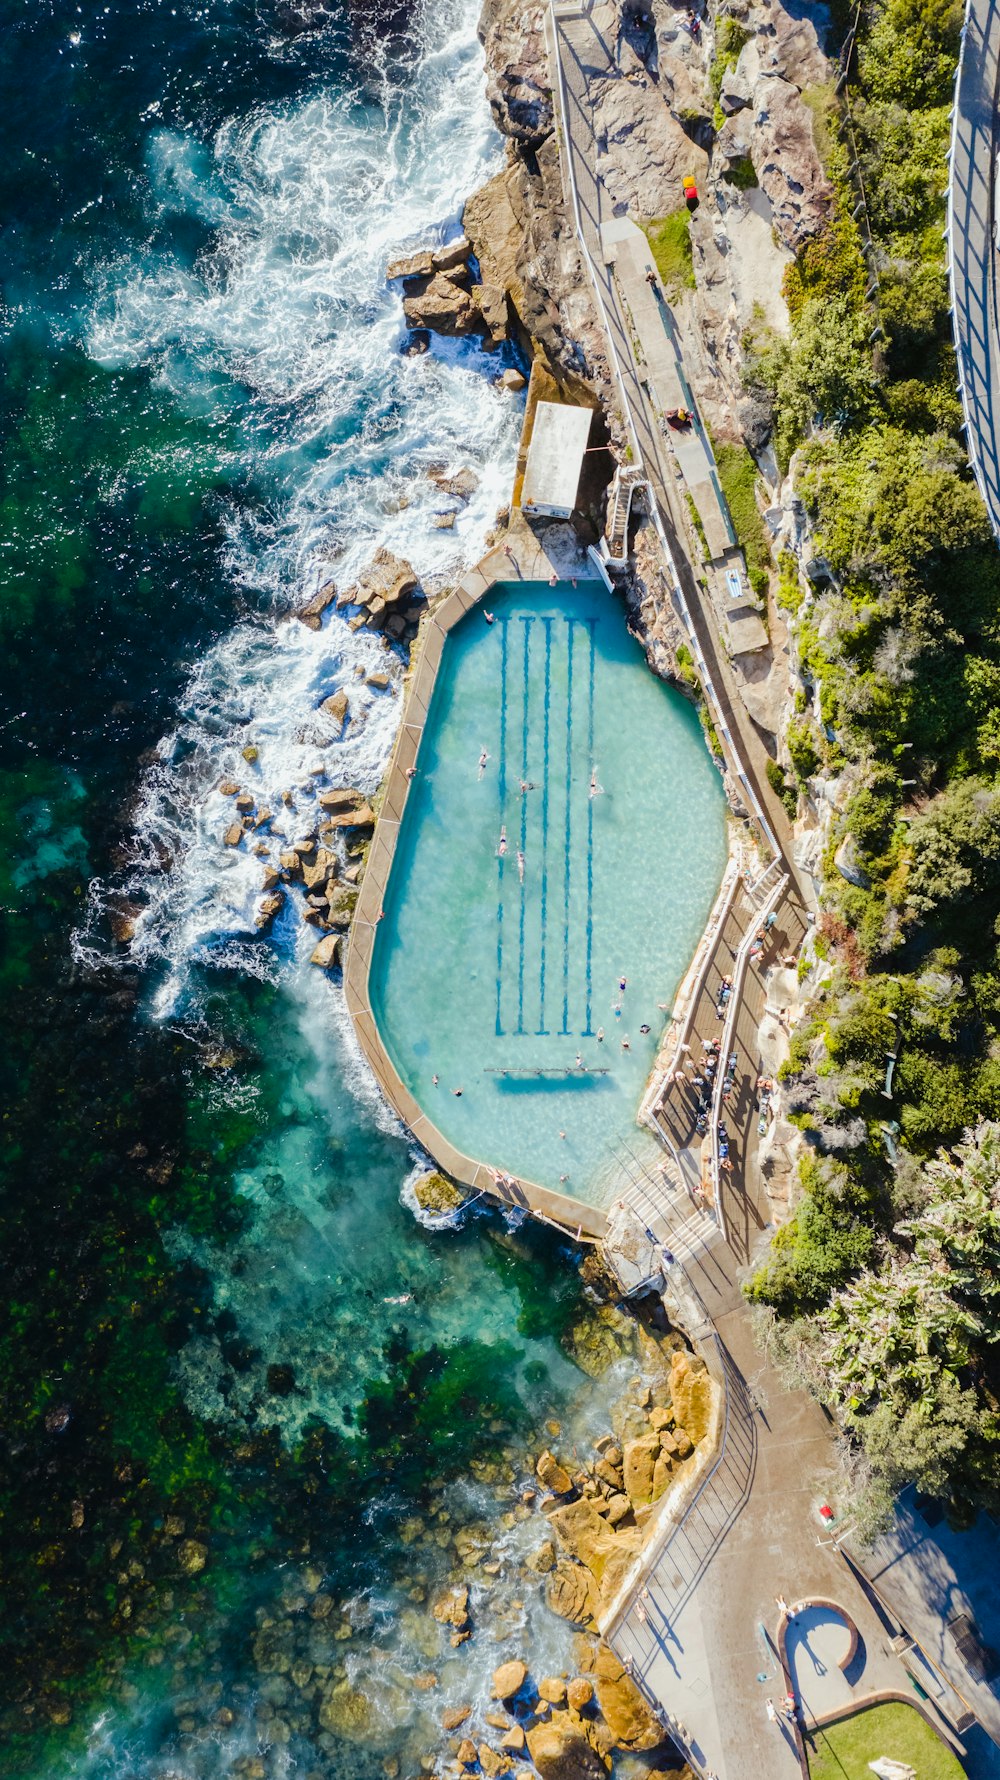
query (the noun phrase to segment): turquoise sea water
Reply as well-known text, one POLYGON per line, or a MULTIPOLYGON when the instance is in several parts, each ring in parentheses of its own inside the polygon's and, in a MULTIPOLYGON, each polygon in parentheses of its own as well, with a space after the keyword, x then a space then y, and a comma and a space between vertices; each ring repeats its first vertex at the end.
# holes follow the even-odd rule
POLYGON ((387 1046, 404 1081, 445 1136, 471 1157, 591 1202, 608 1202, 624 1147, 644 1144, 634 1116, 677 986, 693 955, 724 867, 726 848, 723 792, 691 705, 653 677, 625 625, 623 609, 600 581, 577 585, 516 584, 491 592, 492 626, 474 609, 447 640, 375 946, 371 999, 387 1046))

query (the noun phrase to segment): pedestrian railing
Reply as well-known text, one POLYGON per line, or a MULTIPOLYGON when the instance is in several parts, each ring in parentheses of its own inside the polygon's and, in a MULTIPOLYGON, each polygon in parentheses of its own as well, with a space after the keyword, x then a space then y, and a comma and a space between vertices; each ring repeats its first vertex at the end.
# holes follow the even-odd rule
POLYGON ((719 1141, 719 1133, 728 1063, 735 1040, 736 1024, 751 951, 760 927, 775 910, 787 887, 788 877, 783 873, 774 883, 765 901, 746 929, 735 960, 731 993, 728 1002, 721 1041, 711 1115, 712 1182, 720 1225, 728 1245, 730 1236, 725 1207, 725 1197, 722 1190, 722 1171, 719 1141))

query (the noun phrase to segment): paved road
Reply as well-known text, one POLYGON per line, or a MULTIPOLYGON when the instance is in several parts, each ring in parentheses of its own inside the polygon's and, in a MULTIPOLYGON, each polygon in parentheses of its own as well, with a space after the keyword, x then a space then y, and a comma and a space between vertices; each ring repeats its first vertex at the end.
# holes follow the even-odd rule
POLYGON ((1000 319, 997 294, 997 250, 994 240, 996 201, 997 110, 1000 97, 1000 0, 969 0, 959 72, 949 192, 950 265, 955 339, 967 429, 967 445, 995 533, 1000 539, 1000 319))

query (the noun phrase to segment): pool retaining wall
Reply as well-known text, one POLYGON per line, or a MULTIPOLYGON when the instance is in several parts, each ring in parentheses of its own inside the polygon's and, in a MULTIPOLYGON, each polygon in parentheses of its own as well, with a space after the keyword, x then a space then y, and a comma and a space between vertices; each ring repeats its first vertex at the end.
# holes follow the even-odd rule
POLYGON ((386 1100, 432 1159, 452 1179, 501 1203, 520 1206, 582 1240, 601 1241, 609 1221, 603 1210, 520 1177, 504 1174, 462 1153, 438 1130, 401 1079, 383 1043, 371 1005, 370 980, 374 943, 410 786, 411 769, 415 769, 447 635, 495 584, 517 579, 546 582, 561 571, 526 522, 516 520, 502 547, 493 548, 429 613, 421 628, 416 662, 406 683, 403 716, 383 785, 379 811, 350 932, 343 978, 347 1009, 363 1053, 386 1100))

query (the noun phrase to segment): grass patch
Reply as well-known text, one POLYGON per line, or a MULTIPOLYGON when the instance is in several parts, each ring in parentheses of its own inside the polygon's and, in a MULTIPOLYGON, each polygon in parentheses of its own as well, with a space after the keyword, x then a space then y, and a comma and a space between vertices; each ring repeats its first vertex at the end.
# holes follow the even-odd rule
POLYGON ((684 494, 690 518, 700 544, 703 554, 707 558, 709 553, 706 533, 702 519, 690 490, 685 489, 684 494))
POLYGON ((650 244, 659 277, 664 290, 669 296, 679 296, 685 289, 694 289, 696 283, 693 267, 693 254, 690 233, 690 214, 685 207, 664 217, 651 220, 643 226, 650 244))
POLYGON ((767 531, 756 502, 755 493, 757 470, 752 456, 744 446, 732 443, 722 443, 715 450, 720 482, 746 562, 750 583, 756 594, 763 596, 767 591, 771 561, 767 531))
POLYGON ((922 1780, 963 1780, 963 1770, 954 1754, 912 1706, 894 1702, 866 1709, 836 1724, 815 1732, 815 1752, 809 1755, 810 1780, 870 1780, 869 1762, 883 1755, 910 1764, 922 1780))
POLYGON ((811 115, 813 137, 816 149, 824 168, 829 166, 835 139, 835 121, 837 104, 835 88, 833 82, 802 88, 801 97, 811 115))
POLYGON ((749 155, 743 155, 726 164, 722 172, 722 179, 741 190, 754 189, 760 184, 752 160, 749 155))

